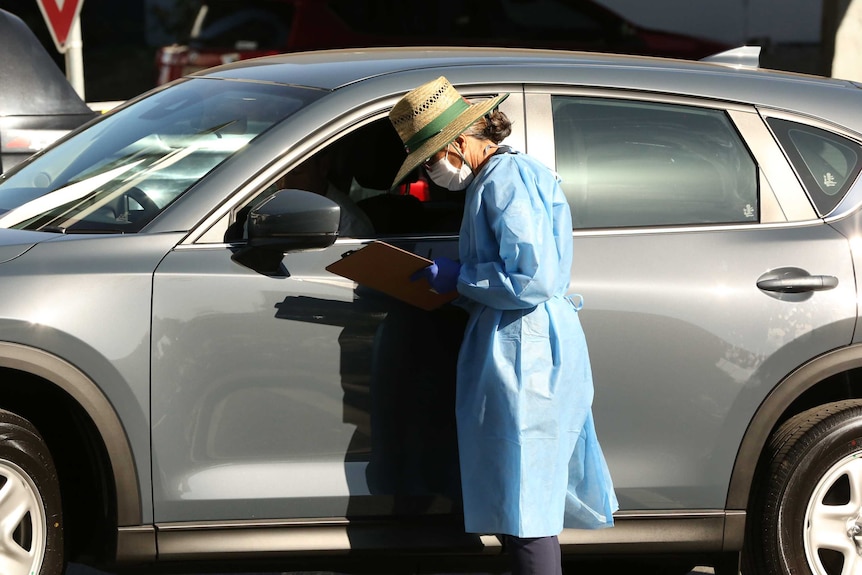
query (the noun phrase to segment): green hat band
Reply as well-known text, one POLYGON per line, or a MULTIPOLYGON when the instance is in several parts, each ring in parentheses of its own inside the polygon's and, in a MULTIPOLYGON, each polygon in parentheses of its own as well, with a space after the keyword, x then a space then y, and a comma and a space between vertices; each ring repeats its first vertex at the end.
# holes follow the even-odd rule
POLYGON ((462 99, 458 99, 447 109, 442 112, 433 120, 424 127, 415 133, 405 144, 405 148, 408 153, 412 150, 416 149, 423 143, 435 135, 439 133, 450 123, 461 114, 470 108, 470 104, 462 99))

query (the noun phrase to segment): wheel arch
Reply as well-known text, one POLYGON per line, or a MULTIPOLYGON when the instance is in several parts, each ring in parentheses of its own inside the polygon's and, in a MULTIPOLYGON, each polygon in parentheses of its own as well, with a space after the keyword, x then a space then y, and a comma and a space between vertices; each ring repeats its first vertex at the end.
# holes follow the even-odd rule
POLYGON ((854 345, 829 352, 812 360, 798 368, 774 388, 759 406, 744 435, 737 454, 731 476, 725 508, 729 510, 745 510, 748 506, 750 493, 762 452, 775 428, 789 417, 821 402, 814 400, 819 397, 829 397, 825 402, 843 399, 862 398, 860 390, 837 390, 827 388, 829 379, 862 367, 862 345, 854 345), (808 402, 802 400, 807 397, 808 402))
POLYGON ((14 343, 0 342, 0 367, 35 376, 64 391, 86 414, 92 421, 105 448, 111 468, 116 496, 116 515, 118 526, 131 525, 140 525, 142 521, 140 486, 137 478, 136 467, 125 430, 111 403, 94 382, 76 367, 63 359, 40 349, 14 343))

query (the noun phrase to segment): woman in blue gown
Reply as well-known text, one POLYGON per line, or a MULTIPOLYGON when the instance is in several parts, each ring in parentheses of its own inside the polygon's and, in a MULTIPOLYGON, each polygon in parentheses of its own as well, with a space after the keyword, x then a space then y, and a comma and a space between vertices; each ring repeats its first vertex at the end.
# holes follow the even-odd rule
POLYGON ((510 132, 510 122, 497 107, 506 95, 470 105, 443 76, 406 94, 389 115, 409 154, 394 184, 423 163, 432 181, 451 190, 465 190, 465 210, 460 230, 459 262, 443 258, 416 274, 438 292, 459 291, 456 303, 467 310, 469 318, 458 361, 456 413, 466 532, 500 534, 513 558, 514 573, 560 573, 560 552, 557 536, 564 527, 591 529, 612 526, 617 501, 592 420, 593 383, 586 343, 578 316, 580 298, 567 297, 572 267, 572 223, 570 210, 556 174, 535 159, 499 144, 510 132))

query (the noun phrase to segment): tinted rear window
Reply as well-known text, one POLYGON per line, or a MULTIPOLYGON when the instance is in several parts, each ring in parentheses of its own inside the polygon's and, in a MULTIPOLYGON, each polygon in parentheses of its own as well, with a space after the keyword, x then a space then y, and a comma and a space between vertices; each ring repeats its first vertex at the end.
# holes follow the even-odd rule
POLYGON ((553 97, 553 104, 556 165, 572 210, 574 226, 580 229, 738 223, 757 223, 759 219, 759 196, 757 168, 753 158, 724 111, 672 104, 580 97, 553 97))

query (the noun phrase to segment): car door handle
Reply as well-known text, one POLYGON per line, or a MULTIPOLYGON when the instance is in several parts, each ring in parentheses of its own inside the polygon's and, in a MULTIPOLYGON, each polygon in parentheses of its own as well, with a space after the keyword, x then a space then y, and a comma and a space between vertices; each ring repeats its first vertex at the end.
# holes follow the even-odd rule
POLYGON ((839 283, 837 277, 828 275, 811 275, 784 277, 774 277, 774 274, 769 274, 773 276, 768 278, 764 277, 758 280, 757 287, 762 290, 775 292, 788 293, 800 293, 826 290, 835 288, 839 283))

